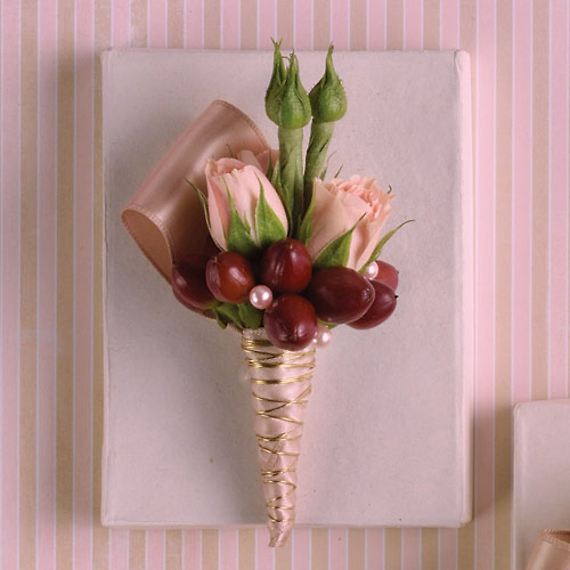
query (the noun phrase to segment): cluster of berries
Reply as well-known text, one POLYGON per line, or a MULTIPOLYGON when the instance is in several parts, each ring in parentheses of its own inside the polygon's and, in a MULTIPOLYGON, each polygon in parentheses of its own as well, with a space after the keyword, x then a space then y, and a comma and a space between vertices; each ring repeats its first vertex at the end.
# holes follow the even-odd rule
POLYGON ((321 347, 329 343, 331 336, 330 330, 334 325, 347 324, 356 329, 366 329, 374 327, 385 321, 395 309, 397 300, 398 272, 392 265, 381 261, 371 263, 362 274, 352 269, 340 266, 313 271, 312 260, 304 244, 299 240, 287 238, 274 243, 266 250, 257 265, 241 254, 227 251, 218 253, 212 257, 196 255, 174 266, 172 278, 173 291, 177 299, 189 309, 208 315, 221 303, 233 305, 248 303, 257 311, 263 311, 262 322, 270 341, 279 348, 295 351, 305 348, 313 341, 321 347))

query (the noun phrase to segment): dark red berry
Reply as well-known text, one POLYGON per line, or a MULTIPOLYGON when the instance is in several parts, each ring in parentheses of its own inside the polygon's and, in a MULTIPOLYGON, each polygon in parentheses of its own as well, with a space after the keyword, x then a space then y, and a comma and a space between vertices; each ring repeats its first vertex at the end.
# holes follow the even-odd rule
POLYGON ((397 301, 397 297, 391 287, 385 283, 378 281, 371 281, 375 291, 375 298, 373 303, 366 313, 359 319, 353 322, 349 323, 349 326, 356 329, 367 329, 372 328, 382 323, 389 318, 396 308, 397 301))
POLYGON ((195 254, 197 255, 189 255, 183 260, 174 265, 172 269, 171 283, 175 297, 185 306, 192 310, 200 312, 205 311, 211 307, 214 298, 207 286, 205 274, 208 257, 204 255, 195 254))
POLYGON ((283 294, 264 312, 264 326, 269 340, 276 346, 283 349, 293 351, 301 350, 309 345, 315 337, 317 330, 317 318, 312 304, 306 298, 293 294, 283 294))
POLYGON ((273 244, 264 252, 261 263, 261 282, 277 292, 288 293, 299 292, 305 289, 311 280, 312 272, 312 262, 309 252, 303 243, 298 240, 287 238, 273 244))
POLYGON ((399 273, 397 269, 392 265, 386 262, 382 261, 376 261, 378 268, 378 273, 374 280, 382 282, 388 285, 395 291, 397 290, 399 281, 399 273))
POLYGON ((344 324, 358 319, 364 315, 374 300, 374 289, 369 280, 354 270, 343 267, 332 267, 316 272, 306 292, 306 296, 313 304, 318 317, 325 322, 333 324, 344 324))
POLYGON ((235 304, 245 302, 248 298, 251 288, 255 285, 255 281, 253 269, 248 259, 242 255, 232 252, 222 252, 209 260, 206 267, 206 280, 208 288, 216 299, 220 301, 235 304))

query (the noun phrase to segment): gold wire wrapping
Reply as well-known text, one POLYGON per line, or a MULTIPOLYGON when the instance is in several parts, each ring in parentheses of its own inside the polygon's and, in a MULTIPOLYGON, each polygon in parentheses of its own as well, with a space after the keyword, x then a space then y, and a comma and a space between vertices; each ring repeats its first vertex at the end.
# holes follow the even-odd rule
POLYGON ((264 329, 243 331, 242 344, 250 369, 252 389, 252 400, 255 413, 254 425, 258 442, 258 455, 265 495, 271 546, 281 546, 292 530, 295 518, 297 478, 297 463, 299 458, 305 411, 311 391, 311 383, 315 360, 315 349, 314 344, 303 350, 293 352, 277 348, 267 338, 264 329))

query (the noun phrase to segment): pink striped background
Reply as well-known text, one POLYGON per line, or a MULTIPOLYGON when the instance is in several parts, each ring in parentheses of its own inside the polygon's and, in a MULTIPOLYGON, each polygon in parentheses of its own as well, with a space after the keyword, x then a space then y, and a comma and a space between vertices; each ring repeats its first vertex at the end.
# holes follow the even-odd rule
POLYGON ((569 395, 570 115, 570 0, 217 0, 0 0, 0 447, 0 569, 255 569, 337 570, 344 569, 429 570, 510 568, 511 408, 516 401, 569 395), (297 529, 288 546, 275 552, 265 547, 265 532, 249 530, 159 531, 110 531, 99 526, 101 424, 102 420, 102 240, 101 78, 97 54, 106 47, 269 49, 271 36, 283 38, 286 48, 325 49, 332 40, 337 49, 467 49, 473 60, 476 263, 475 521, 461 530, 415 529, 297 529))

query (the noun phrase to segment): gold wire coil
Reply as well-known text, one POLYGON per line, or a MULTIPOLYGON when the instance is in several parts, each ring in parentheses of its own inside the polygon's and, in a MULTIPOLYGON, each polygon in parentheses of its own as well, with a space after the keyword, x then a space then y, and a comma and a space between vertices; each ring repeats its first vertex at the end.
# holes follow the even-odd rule
POLYGON ((309 400, 314 363, 315 345, 296 352, 279 349, 268 340, 263 329, 254 331, 245 330, 242 339, 242 346, 251 371, 252 399, 256 403, 255 410, 256 416, 269 424, 275 429, 275 425, 291 426, 271 435, 257 432, 258 448, 263 455, 267 454, 267 463, 280 465, 273 469, 261 469, 261 477, 266 489, 266 507, 269 520, 274 523, 285 523, 294 521, 295 515, 296 469, 299 455, 298 446, 303 427, 302 412, 309 400), (289 385, 293 391, 295 386, 303 383, 291 398, 280 397, 280 392, 289 385), (290 450, 290 444, 297 445, 290 450))

